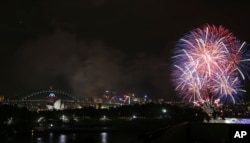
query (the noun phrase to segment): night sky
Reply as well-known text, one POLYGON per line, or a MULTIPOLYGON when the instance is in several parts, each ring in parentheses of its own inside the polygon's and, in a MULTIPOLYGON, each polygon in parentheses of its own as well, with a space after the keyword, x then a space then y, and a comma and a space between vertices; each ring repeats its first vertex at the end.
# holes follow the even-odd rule
MULTIPOLYGON (((176 99, 173 86, 170 81, 170 70, 172 51, 177 41, 188 32, 193 29, 207 24, 221 25, 230 30, 238 39, 250 43, 250 17, 249 13, 250 5, 243 3, 237 3, 232 0, 217 0, 216 2, 209 0, 115 0, 79 0, 75 1, 61 0, 51 0, 47 1, 41 0, 36 1, 20 0, 0 1, 0 67, 0 94, 9 97, 16 96, 31 91, 39 89, 48 89, 50 85, 57 89, 62 89, 73 92, 76 95, 81 97, 94 96, 100 96, 106 90, 114 91, 118 94, 133 92, 139 96, 147 95, 152 98, 157 98, 176 99)), ((246 91, 250 92, 250 88, 246 91)))

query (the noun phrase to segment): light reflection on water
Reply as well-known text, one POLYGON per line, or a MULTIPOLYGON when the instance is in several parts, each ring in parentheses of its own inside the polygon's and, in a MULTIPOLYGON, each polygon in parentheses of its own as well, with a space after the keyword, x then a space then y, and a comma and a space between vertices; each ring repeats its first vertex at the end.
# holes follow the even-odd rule
POLYGON ((61 134, 59 138, 59 143, 66 143, 67 139, 66 135, 61 134))
POLYGON ((141 132, 136 130, 121 130, 123 131, 117 130, 119 131, 113 131, 109 132, 105 131, 101 132, 97 131, 85 132, 32 132, 29 134, 2 136, 0 134, 0 143, 52 143, 139 143, 137 142, 142 140, 141 135, 145 131, 141 132))
MULTIPOLYGON (((101 132, 81 133, 54 133, 50 132, 52 133, 36 134, 32 135, 31 137, 33 141, 30 142, 33 143, 86 143, 115 143, 120 142, 118 143, 123 143, 127 142, 134 143, 137 141, 137 136, 133 134, 118 133, 101 132)), ((19 142, 13 142, 16 143, 21 143, 19 142)))
POLYGON ((37 139, 37 143, 43 143, 43 141, 41 137, 38 137, 37 139))
POLYGON ((107 132, 102 132, 101 135, 101 143, 108 143, 107 140, 108 140, 108 136, 107 132))
POLYGON ((49 133, 49 143, 53 143, 53 133, 49 133))

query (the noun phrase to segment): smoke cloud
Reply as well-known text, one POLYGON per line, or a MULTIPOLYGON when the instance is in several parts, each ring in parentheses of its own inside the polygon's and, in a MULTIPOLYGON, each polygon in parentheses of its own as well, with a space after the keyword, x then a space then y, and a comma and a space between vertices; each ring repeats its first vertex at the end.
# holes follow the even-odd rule
POLYGON ((130 55, 126 55, 125 52, 118 48, 110 47, 106 46, 102 41, 94 40, 89 42, 78 40, 74 34, 62 31, 63 30, 58 30, 53 33, 54 34, 42 36, 24 45, 18 53, 16 58, 15 65, 18 65, 13 72, 12 76, 15 80, 16 90, 21 92, 47 88, 52 85, 56 88, 68 90, 72 91, 77 97, 87 97, 100 96, 105 90, 124 91, 138 91, 144 87, 144 82, 147 81, 150 85, 153 77, 152 74, 157 71, 153 63, 157 63, 157 61, 153 61, 144 54, 137 55, 132 59, 130 55))

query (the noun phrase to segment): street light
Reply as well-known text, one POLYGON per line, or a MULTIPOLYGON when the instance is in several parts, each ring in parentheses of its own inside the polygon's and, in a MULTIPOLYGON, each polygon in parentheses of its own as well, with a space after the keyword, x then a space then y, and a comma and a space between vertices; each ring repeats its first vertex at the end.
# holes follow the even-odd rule
POLYGON ((168 112, 167 111, 164 107, 162 110, 162 114, 163 112, 164 114, 168 112))
POLYGON ((164 117, 166 117, 167 109, 163 108, 162 110, 163 116, 164 117))

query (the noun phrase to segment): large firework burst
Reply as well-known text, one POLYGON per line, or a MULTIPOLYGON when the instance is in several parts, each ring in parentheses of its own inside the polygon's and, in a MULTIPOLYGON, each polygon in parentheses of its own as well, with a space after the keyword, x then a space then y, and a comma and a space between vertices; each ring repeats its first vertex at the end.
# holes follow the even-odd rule
POLYGON ((206 25, 201 28, 197 28, 190 32, 178 41, 176 48, 174 49, 173 64, 172 80, 176 88, 176 90, 182 97, 185 100, 196 103, 212 102, 217 101, 234 103, 238 101, 245 90, 241 89, 243 88, 242 82, 245 78, 249 69, 249 63, 250 59, 249 52, 247 48, 247 44, 238 40, 230 31, 221 26, 217 27, 213 25, 206 25))

